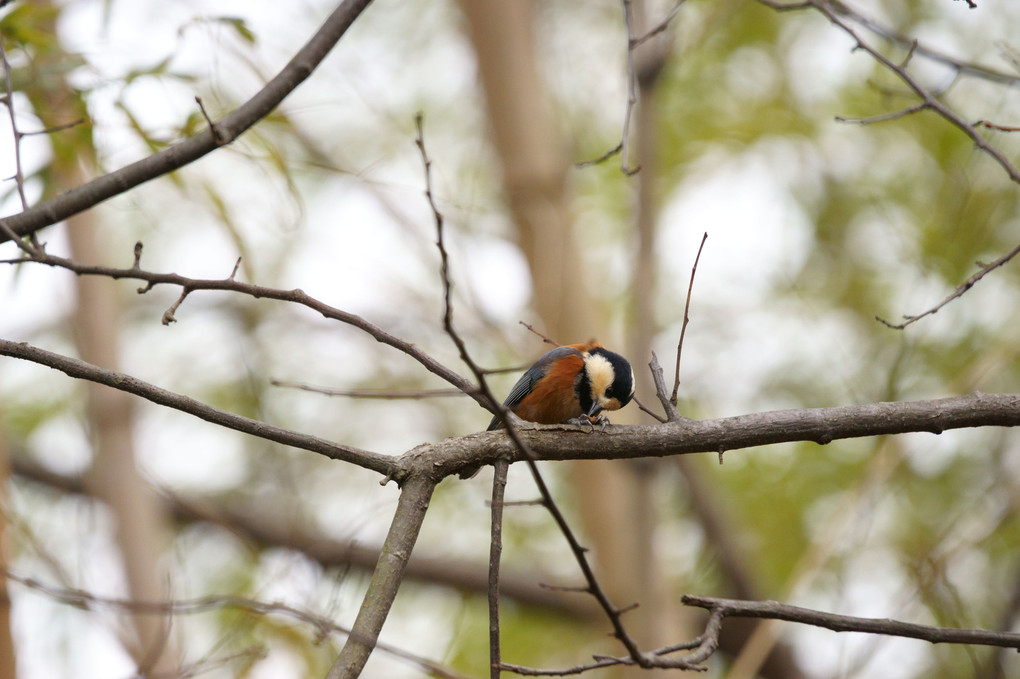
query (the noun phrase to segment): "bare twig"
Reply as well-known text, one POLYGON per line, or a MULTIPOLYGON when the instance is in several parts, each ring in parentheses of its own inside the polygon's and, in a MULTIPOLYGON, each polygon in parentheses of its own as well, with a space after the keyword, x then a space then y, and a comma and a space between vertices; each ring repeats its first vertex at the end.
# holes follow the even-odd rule
POLYGON ((999 131, 1008 132, 1020 132, 1020 127, 1016 126, 1010 126, 993 123, 985 120, 979 120, 974 123, 974 127, 983 127, 999 131))
POLYGON ((976 644, 1020 649, 1020 634, 1016 633, 974 629, 947 628, 910 623, 889 619, 866 618, 834 614, 771 601, 749 601, 685 595, 681 599, 685 605, 698 607, 719 613, 724 617, 744 617, 773 619, 806 624, 839 632, 861 632, 919 639, 935 643, 976 644))
POLYGON ((631 0, 623 0, 624 18, 627 37, 627 101, 625 109, 621 144, 620 148, 621 160, 621 169, 624 174, 630 176, 640 171, 640 167, 630 168, 629 163, 629 144, 631 121, 633 111, 638 99, 638 88, 637 75, 634 61, 634 52, 635 48, 633 32, 633 16, 631 0))
POLYGON ((915 322, 927 316, 932 315, 954 300, 959 298, 964 294, 986 275, 993 270, 1004 265, 1020 253, 1020 244, 993 262, 984 266, 960 285, 949 295, 936 305, 917 315, 905 315, 902 323, 894 324, 876 315, 876 320, 893 329, 903 329, 915 322))
POLYGON ((645 34, 636 38, 631 38, 629 42, 631 49, 637 48, 640 45, 666 30, 671 22, 679 12, 685 0, 678 0, 673 7, 667 14, 659 24, 645 32, 645 34))
POLYGON ((196 95, 194 98, 199 108, 201 113, 218 145, 223 145, 229 141, 223 134, 221 130, 217 126, 210 117, 205 108, 202 100, 200 96, 196 95))
POLYGON ((652 357, 648 365, 652 375, 657 398, 664 409, 667 421, 674 421, 683 419, 677 409, 676 405, 671 402, 666 390, 666 384, 663 370, 654 351, 652 351, 652 357))
POLYGON ((617 154, 623 152, 623 144, 621 143, 596 158, 575 163, 575 167, 580 168, 584 168, 600 164, 617 154))
MULTIPOLYGON (((121 268, 80 264, 70 259, 49 254, 39 249, 30 250, 32 257, 6 260, 0 260, 0 264, 12 264, 30 262, 66 269, 78 275, 90 275, 103 276, 114 279, 131 279, 145 281, 146 285, 138 289, 138 294, 144 294, 158 285, 177 285, 188 292, 219 290, 239 293, 258 299, 271 299, 293 303, 312 309, 326 318, 348 324, 361 330, 381 343, 392 347, 414 359, 429 371, 476 400, 486 409, 490 408, 471 383, 439 362, 416 346, 389 333, 361 317, 328 305, 299 289, 285 290, 247 283, 235 280, 233 276, 223 279, 194 279, 172 273, 160 273, 143 270, 138 267, 141 251, 136 244, 134 265, 130 268, 121 268)), ((172 317, 183 298, 183 294, 168 311, 172 317)), ((0 231, 5 223, 0 219, 0 231)))
POLYGON ((529 331, 537 336, 542 339, 544 343, 547 343, 556 347, 562 346, 561 344, 551 339, 543 334, 537 330, 532 325, 527 323, 522 320, 518 323, 525 327, 529 331))
POLYGON ((929 109, 928 104, 924 102, 908 107, 899 111, 892 112, 861 118, 854 118, 842 116, 834 116, 837 122, 852 124, 867 125, 894 120, 901 118, 929 109))
POLYGON ((622 622, 620 610, 611 601, 596 577, 587 556, 587 549, 581 545, 555 500, 536 464, 536 457, 513 423, 510 411, 496 400, 493 396, 481 369, 470 356, 464 343, 452 323, 451 288, 448 260, 443 237, 444 220, 434 200, 431 188, 431 162, 426 151, 423 135, 422 115, 418 114, 416 121, 417 133, 416 142, 422 158, 426 179, 426 197, 434 215, 437 232, 437 244, 441 258, 441 272, 444 294, 444 328, 457 347, 461 358, 474 374, 482 397, 490 402, 493 410, 503 424, 512 443, 529 468, 545 507, 566 539, 591 593, 610 620, 616 638, 623 644, 631 658, 640 666, 650 666, 648 657, 640 651, 635 640, 630 636, 622 622))
POLYGON ((682 326, 677 348, 674 385, 669 401, 675 409, 678 399, 678 393, 680 382, 680 375, 681 357, 685 334, 690 319, 689 312, 694 280, 699 260, 706 240, 708 236, 706 231, 701 240, 694 263, 692 267, 686 299, 682 326))
POLYGON ((274 386, 296 389, 331 396, 347 397, 363 399, 397 400, 406 399, 419 400, 424 398, 447 397, 462 397, 466 394, 458 389, 431 389, 412 391, 368 390, 350 389, 336 389, 283 380, 270 380, 270 384, 274 386))
POLYGON ((2 39, 0 39, 0 62, 4 72, 5 95, 4 103, 8 110, 14 143, 15 179, 17 189, 23 210, 28 210, 28 205, 24 185, 24 177, 21 156, 21 142, 23 135, 19 130, 17 123, 17 119, 14 109, 13 91, 11 69, 6 50, 2 39))
MULTIPOLYGON (((215 595, 186 600, 146 601, 101 596, 85 590, 55 587, 43 583, 35 579, 5 570, 5 577, 54 601, 81 608, 106 608, 128 612, 137 615, 191 615, 217 611, 229 608, 241 610, 257 616, 281 615, 306 624, 315 629, 317 637, 324 639, 336 634, 347 636, 351 634, 350 629, 320 615, 279 602, 269 602, 233 595, 215 595)), ((459 675, 432 661, 391 645, 379 644, 380 650, 410 662, 426 671, 447 679, 458 679, 459 675)))
MULTIPOLYGON (((905 67, 894 62, 880 51, 862 38, 847 22, 844 17, 857 20, 855 16, 848 15, 842 3, 830 2, 826 0, 806 0, 802 2, 786 3, 775 0, 758 0, 759 3, 780 11, 798 10, 812 8, 824 15, 832 23, 854 40, 856 48, 867 53, 885 68, 893 73, 919 98, 926 108, 932 110, 971 139, 975 146, 994 160, 1006 173, 1012 182, 1020 184, 1020 172, 1001 151, 990 144, 977 130, 975 126, 969 123, 920 84, 914 76, 909 73, 905 67)), ((921 54, 927 54, 919 46, 915 51, 921 54)))

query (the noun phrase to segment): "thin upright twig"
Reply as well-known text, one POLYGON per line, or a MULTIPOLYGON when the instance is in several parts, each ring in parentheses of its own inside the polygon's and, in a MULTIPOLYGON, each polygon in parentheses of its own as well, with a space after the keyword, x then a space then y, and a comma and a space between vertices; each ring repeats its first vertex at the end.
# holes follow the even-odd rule
POLYGON ((686 299, 682 326, 677 348, 674 385, 670 398, 670 402, 675 408, 678 401, 678 393, 680 382, 680 376, 681 356, 686 330, 690 320, 689 316, 689 312, 692 295, 693 285, 698 264, 708 233, 705 232, 701 240, 694 263, 692 267, 686 299))

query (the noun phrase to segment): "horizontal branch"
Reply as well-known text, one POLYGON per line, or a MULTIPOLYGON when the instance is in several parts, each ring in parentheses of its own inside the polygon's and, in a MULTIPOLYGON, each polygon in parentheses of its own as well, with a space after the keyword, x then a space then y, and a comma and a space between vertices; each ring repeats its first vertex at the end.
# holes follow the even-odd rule
MULTIPOLYGON (((275 615, 291 618, 314 628, 319 638, 324 639, 336 634, 347 636, 351 635, 351 630, 321 615, 279 602, 268 602, 235 595, 212 595, 192 599, 160 601, 147 601, 101 596, 85 590, 51 586, 29 577, 5 569, 0 572, 6 579, 19 584, 52 600, 74 607, 101 607, 140 615, 179 616, 221 611, 225 609, 237 609, 259 617, 275 615)), ((462 675, 456 674, 440 664, 392 645, 380 643, 376 647, 387 653, 411 663, 432 675, 446 679, 460 679, 462 675)))
MULTIPOLYGON (((604 431, 572 425, 540 425, 524 422, 517 427, 519 434, 539 459, 549 460, 594 459, 628 459, 644 457, 660 457, 703 452, 723 453, 731 450, 791 442, 809 441, 823 445, 839 439, 917 432, 939 433, 953 429, 989 426, 1020 426, 1020 394, 975 394, 941 399, 898 402, 885 402, 826 408, 778 410, 709 420, 684 419, 666 424, 641 426, 608 426, 604 431)), ((455 470, 461 465, 490 464, 501 456, 520 461, 513 445, 505 433, 498 431, 481 433, 439 442, 431 446, 430 459, 455 470)))
MULTIPOLYGON (((256 94, 235 110, 199 134, 113 172, 97 178, 18 214, 3 219, 16 234, 23 236, 68 218, 139 185, 185 166, 235 139, 271 112, 313 72, 372 0, 344 0, 331 14, 316 33, 297 53, 285 67, 256 94)), ((10 239, 8 235, 0 234, 0 244, 10 239)))
POLYGON ((393 477, 395 461, 393 457, 338 444, 310 435, 301 433, 215 408, 194 399, 156 386, 131 376, 95 366, 80 360, 47 351, 27 344, 0 339, 0 354, 33 362, 61 371, 69 376, 101 384, 142 397, 154 403, 187 413, 217 425, 286 445, 319 453, 333 459, 348 462, 393 477))
MULTIPOLYGON (((539 425, 523 422, 515 428, 519 437, 538 459, 550 460, 591 459, 626 459, 724 451, 789 442, 812 441, 823 445, 838 439, 917 432, 941 433, 945 430, 987 426, 1020 426, 1020 394, 975 394, 932 400, 876 403, 826 408, 778 410, 709 420, 683 420, 652 426, 607 426, 605 430, 573 425, 539 425)), ((57 369, 69 376, 104 384, 228 428, 351 463, 401 481, 415 470, 439 478, 503 458, 521 462, 523 456, 505 431, 483 432, 421 445, 396 458, 337 444, 218 409, 132 377, 22 343, 0 339, 0 353, 57 369)))
POLYGON ((774 619, 805 624, 840 632, 858 632, 919 639, 933 643, 976 644, 1020 649, 1020 634, 978 629, 948 628, 909 623, 891 619, 868 618, 835 614, 771 601, 749 601, 684 595, 681 603, 719 613, 724 617, 744 617, 774 619))

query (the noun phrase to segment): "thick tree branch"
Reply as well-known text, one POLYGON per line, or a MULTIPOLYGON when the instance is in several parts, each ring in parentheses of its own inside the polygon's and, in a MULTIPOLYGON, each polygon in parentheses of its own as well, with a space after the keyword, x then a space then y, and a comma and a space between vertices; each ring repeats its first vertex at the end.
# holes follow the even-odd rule
MULTIPOLYGON (((63 220, 148 181, 184 167, 223 145, 231 142, 270 113, 311 74, 372 0, 343 0, 316 33, 278 74, 248 101, 203 132, 148 157, 74 188, 52 199, 5 219, 9 227, 18 235, 26 235, 63 220)), ((0 244, 9 240, 9 236, 0 233, 0 244)))
MULTIPOLYGON (((939 433, 951 429, 988 426, 1020 426, 1020 394, 975 394, 923 401, 887 402, 827 408, 778 410, 709 420, 688 420, 648 426, 609 425, 604 431, 575 425, 539 425, 522 421, 513 429, 521 445, 540 459, 553 460, 585 459, 628 459, 705 452, 723 453, 730 450, 797 441, 812 441, 823 445, 837 439, 915 432, 939 433)), ((334 443, 222 411, 134 378, 28 345, 0 339, 0 353, 52 367, 73 377, 95 381, 248 434, 311 451, 382 473, 400 482, 425 458, 438 478, 456 473, 467 467, 492 464, 500 457, 517 461, 529 459, 505 431, 483 432, 419 446, 396 459, 334 443)))
MULTIPOLYGON (((952 429, 988 426, 1020 426, 1020 394, 987 394, 976 392, 969 395, 921 401, 885 402, 827 408, 779 410, 708 420, 685 420, 659 425, 635 426, 610 425, 603 431, 571 425, 544 425, 522 422, 516 427, 520 437, 540 460, 599 459, 627 459, 707 452, 723 453, 731 450, 798 441, 810 441, 824 445, 838 439, 916 432, 940 433, 952 429)), ((522 459, 509 439, 500 432, 484 432, 434 443, 429 448, 437 463, 455 470, 465 465, 490 464, 501 456, 510 456, 515 462, 522 459)))
POLYGON ((418 535, 438 479, 423 473, 415 473, 410 476, 403 485, 397 508, 369 586, 348 640, 328 675, 328 679, 353 679, 358 677, 377 643, 379 634, 402 582, 404 571, 418 535))

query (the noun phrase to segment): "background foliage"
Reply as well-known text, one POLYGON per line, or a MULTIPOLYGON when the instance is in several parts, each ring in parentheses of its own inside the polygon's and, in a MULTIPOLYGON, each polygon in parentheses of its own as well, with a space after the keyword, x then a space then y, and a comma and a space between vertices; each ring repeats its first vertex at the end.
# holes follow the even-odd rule
MULTIPOLYGON (((960 132, 929 112, 863 126, 835 121, 897 111, 914 103, 899 83, 816 12, 778 13, 754 2, 687 0, 674 23, 674 46, 653 104, 659 112, 657 354, 674 354, 691 261, 703 231, 710 234, 699 268, 684 356, 681 410, 690 417, 1020 389, 1020 277, 1013 263, 988 276, 963 298, 902 332, 875 321, 924 310, 1020 240, 1016 185, 960 132)), ((456 354, 442 334, 438 260, 413 137, 413 115, 423 110, 454 269, 458 327, 479 359, 491 367, 522 365, 544 350, 516 321, 532 321, 528 270, 516 246, 458 6, 436 1, 414 9, 381 0, 367 11, 316 75, 269 118, 229 148, 99 207, 102 263, 128 266, 134 241, 143 240, 148 268, 199 277, 225 277, 240 255, 244 280, 305 290, 338 307, 360 314, 453 364, 456 354)), ((1016 432, 989 429, 769 448, 696 459, 761 596, 835 611, 954 626, 1016 629, 1020 596, 1020 450, 1016 432)), ((327 3, 307 0, 294 9, 231 3, 14 2, 1 17, 19 127, 26 132, 84 117, 87 123, 22 141, 29 203, 61 192, 61 166, 95 177, 202 129, 196 94, 214 119, 231 109, 280 67, 327 12, 327 3)), ((406 359, 356 332, 286 306, 210 292, 189 297, 169 328, 158 322, 178 293, 114 285, 126 310, 120 331, 124 371, 223 408, 387 454, 484 428, 489 416, 466 399, 373 400, 330 397, 272 385, 273 379, 341 389, 418 390, 441 386, 406 359)), ((135 432, 140 468, 153 485, 187 499, 254 513, 344 543, 379 544, 397 493, 366 472, 214 429, 178 414, 139 404, 135 432)), ((178 522, 165 554, 175 597, 236 594, 305 607, 349 624, 367 583, 364 571, 251 540, 222 524, 178 522)), ((625 44, 620 3, 560 1, 537 6, 538 55, 575 162, 590 159, 619 143, 626 95, 625 44)), ((105 507, 14 474, 6 493, 8 567, 39 580, 113 596, 126 593, 105 507)), ((209 676, 323 676, 339 639, 321 644, 308 626, 227 609, 174 619, 183 655, 209 676)), ((4 360, 0 366, 0 425, 13 459, 73 477, 92 462, 81 385, 39 368, 4 360)), ((613 160, 571 173, 585 275, 618 344, 633 318, 624 301, 632 275, 634 183, 613 160)), ((76 610, 11 583, 19 674, 35 678, 88 667, 90 676, 125 676, 133 667, 115 632, 124 617, 108 610, 76 610)), ((1015 655, 790 628, 781 630, 808 676, 996 677, 1020 671, 1015 655)), ((854 3, 884 25, 966 62, 978 62, 1018 77, 1020 7, 1011 1, 854 3)), ((383 635, 386 642, 478 676, 486 666, 484 601, 477 591, 424 582, 404 589, 383 635)), ((655 469, 656 547, 672 593, 728 594, 712 537, 692 513, 683 475, 669 463, 655 469)), ((0 270, 0 335, 72 353, 73 276, 23 265, 0 270)), ((541 666, 568 665, 612 647, 574 615, 520 603, 503 611, 506 659, 541 666)), ((442 484, 418 549, 479 570, 486 560, 488 472, 471 481, 442 484)), ((1016 80, 1006 87, 913 55, 917 77, 969 119, 1016 126, 1016 80)), ((574 576, 563 541, 539 509, 508 510, 505 567, 557 582, 574 576)), ((416 676, 421 670, 377 652, 374 676, 416 676)), ((1018 135, 987 130, 988 139, 1015 159, 1018 135)), ((529 479, 511 469, 510 499, 532 498, 529 479)), ((3 177, 15 174, 10 133, 0 136, 3 177)), ((868 36, 896 61, 907 58, 909 47, 868 36)), ((59 229, 42 234, 52 252, 67 248, 59 229)), ((3 213, 21 209, 9 183, 3 213)))

